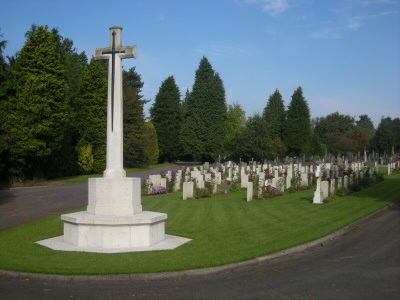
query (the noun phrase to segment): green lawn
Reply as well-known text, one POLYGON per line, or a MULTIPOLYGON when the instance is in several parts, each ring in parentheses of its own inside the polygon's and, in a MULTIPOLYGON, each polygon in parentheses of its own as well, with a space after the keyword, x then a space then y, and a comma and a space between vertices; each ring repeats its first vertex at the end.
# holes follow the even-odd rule
POLYGON ((248 260, 306 243, 329 234, 388 205, 400 197, 400 175, 390 175, 382 182, 364 191, 321 205, 311 204, 314 190, 305 191, 261 202, 246 202, 246 192, 239 192, 207 199, 182 201, 182 193, 146 197, 142 198, 143 210, 167 213, 166 233, 194 239, 173 251, 138 252, 118 254, 102 254, 54 251, 34 243, 37 241, 63 234, 63 225, 59 215, 47 218, 12 229, 0 232, 0 269, 38 273, 69 274, 119 274, 160 272, 204 268, 248 260))

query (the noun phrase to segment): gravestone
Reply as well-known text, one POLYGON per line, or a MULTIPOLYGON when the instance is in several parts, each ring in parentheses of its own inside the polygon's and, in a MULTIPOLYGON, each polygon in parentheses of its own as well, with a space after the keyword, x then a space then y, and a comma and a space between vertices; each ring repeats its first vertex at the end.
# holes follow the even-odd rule
POLYGON ((317 187, 315 193, 314 191, 313 203, 316 204, 322 204, 323 202, 323 194, 321 190, 321 177, 318 177, 317 182, 317 187))
POLYGON ((253 197, 253 182, 248 182, 247 185, 247 199, 248 203, 250 201, 252 201, 253 197))
POLYGON ((228 192, 229 187, 228 182, 227 180, 223 180, 221 186, 221 190, 219 191, 223 194, 227 194, 228 192))
POLYGON ((321 181, 321 191, 323 196, 323 200, 327 198, 329 195, 329 181, 321 181))
POLYGON ((188 182, 184 182, 183 185, 183 200, 187 200, 189 198, 193 198, 194 183, 190 181, 188 182))
POLYGON ((331 179, 330 184, 330 195, 333 196, 335 195, 335 179, 331 179))
POLYGON ((308 174, 306 173, 301 173, 301 186, 308 186, 308 174))
POLYGON ((248 176, 247 174, 243 174, 241 178, 241 188, 247 188, 248 184, 248 176))

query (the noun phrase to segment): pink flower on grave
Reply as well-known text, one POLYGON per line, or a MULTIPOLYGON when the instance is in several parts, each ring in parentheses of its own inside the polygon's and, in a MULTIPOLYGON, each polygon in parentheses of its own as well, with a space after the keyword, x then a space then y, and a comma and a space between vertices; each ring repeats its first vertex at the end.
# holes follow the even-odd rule
POLYGON ((166 194, 167 192, 166 188, 162 186, 158 186, 154 188, 154 194, 166 194))

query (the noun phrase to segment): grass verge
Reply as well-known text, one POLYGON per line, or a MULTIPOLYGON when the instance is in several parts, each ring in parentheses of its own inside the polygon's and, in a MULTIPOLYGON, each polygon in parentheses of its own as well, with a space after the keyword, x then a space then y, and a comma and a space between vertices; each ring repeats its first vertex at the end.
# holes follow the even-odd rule
POLYGON ((239 192, 211 198, 182 201, 182 193, 144 197, 142 203, 144 210, 167 213, 166 233, 191 238, 192 241, 172 251, 138 252, 134 253, 104 254, 55 251, 36 244, 37 241, 63 234, 63 224, 58 215, 0 232, 0 269, 37 273, 58 274, 118 274, 162 272, 204 268, 248 260, 306 243, 327 235, 388 205, 400 197, 400 175, 390 175, 382 182, 370 188, 322 205, 311 204, 314 190, 309 190, 261 202, 246 202, 246 192, 239 192))
MULTIPOLYGON (((0 188, 15 187, 26 187, 39 186, 50 185, 69 184, 73 184, 78 183, 87 182, 89 177, 90 178, 103 177, 103 174, 89 174, 85 175, 79 175, 62 178, 60 178, 49 180, 29 180, 21 182, 17 181, 11 182, 13 183, 8 183, 0 182, 0 188)), ((156 164, 158 165, 153 165, 143 168, 126 168, 125 170, 127 174, 130 174, 142 171, 161 168, 169 165, 167 164, 156 164)))

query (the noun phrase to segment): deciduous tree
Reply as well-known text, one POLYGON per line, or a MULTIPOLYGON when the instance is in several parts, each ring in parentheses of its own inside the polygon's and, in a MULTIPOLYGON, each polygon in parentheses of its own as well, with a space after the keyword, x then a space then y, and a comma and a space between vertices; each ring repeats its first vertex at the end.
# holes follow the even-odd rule
POLYGON ((246 113, 238 102, 236 102, 231 105, 228 105, 227 117, 226 124, 226 128, 224 152, 225 156, 234 158, 238 161, 240 156, 236 156, 238 147, 239 149, 241 145, 238 145, 240 138, 243 134, 246 127, 246 113))
POLYGON ((388 122, 388 120, 384 118, 382 118, 380 124, 379 124, 377 129, 371 142, 372 146, 372 148, 382 155, 383 155, 384 152, 390 153, 392 148, 394 145, 395 141, 395 137, 393 133, 390 129, 388 122))

